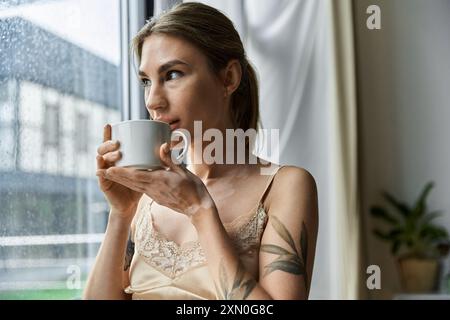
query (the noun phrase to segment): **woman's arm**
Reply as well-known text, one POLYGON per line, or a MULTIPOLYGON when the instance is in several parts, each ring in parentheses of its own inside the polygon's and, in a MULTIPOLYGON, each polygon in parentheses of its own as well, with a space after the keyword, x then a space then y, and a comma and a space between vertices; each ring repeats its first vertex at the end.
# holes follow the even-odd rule
POLYGON ((200 242, 207 258, 209 269, 214 281, 219 298, 224 299, 307 299, 313 265, 318 221, 317 194, 316 187, 313 177, 304 170, 294 167, 287 167, 280 170, 274 181, 270 195, 269 221, 262 238, 262 245, 260 255, 260 279, 254 279, 245 269, 234 249, 230 239, 221 222, 216 208, 201 210, 191 219, 198 232, 200 242))
POLYGON ((268 213, 269 220, 262 238, 260 254, 260 273, 259 282, 274 299, 308 299, 314 263, 318 226, 318 208, 317 189, 314 179, 306 170, 294 167, 285 167, 279 173, 275 179, 277 179, 275 187, 269 195, 270 208, 268 213))
POLYGON ((124 287, 129 283, 128 266, 131 257, 126 258, 126 254, 130 255, 130 249, 127 250, 127 240, 129 240, 130 228, 131 223, 130 218, 124 218, 124 216, 133 217, 134 214, 120 214, 111 210, 109 217, 104 239, 99 250, 97 257, 88 279, 83 295, 83 299, 118 299, 116 300, 130 299, 130 296, 124 292, 124 287))
POLYGON ((108 169, 115 166, 115 162, 121 158, 121 154, 119 150, 119 142, 111 140, 111 127, 108 123, 104 128, 103 135, 103 143, 97 148, 97 173, 99 186, 105 197, 111 209, 106 232, 95 262, 93 268, 90 273, 83 295, 83 299, 124 299, 129 297, 123 291, 123 285, 129 283, 128 269, 124 272, 124 267, 125 248, 129 232, 131 222, 142 197, 142 193, 132 190, 105 178, 103 172, 108 169))

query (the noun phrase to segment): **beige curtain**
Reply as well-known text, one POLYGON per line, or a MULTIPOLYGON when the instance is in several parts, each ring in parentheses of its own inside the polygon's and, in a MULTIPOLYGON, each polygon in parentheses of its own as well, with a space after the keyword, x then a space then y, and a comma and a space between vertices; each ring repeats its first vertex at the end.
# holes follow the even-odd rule
POLYGON ((332 90, 331 115, 331 138, 332 154, 334 158, 331 162, 332 170, 332 191, 334 195, 332 202, 335 208, 336 244, 336 257, 338 278, 337 295, 340 299, 357 299, 362 298, 363 278, 361 259, 361 244, 358 185, 357 144, 357 116, 356 93, 354 42, 352 6, 351 0, 332 0, 330 5, 332 24, 332 36, 333 48, 332 57, 334 69, 332 90))

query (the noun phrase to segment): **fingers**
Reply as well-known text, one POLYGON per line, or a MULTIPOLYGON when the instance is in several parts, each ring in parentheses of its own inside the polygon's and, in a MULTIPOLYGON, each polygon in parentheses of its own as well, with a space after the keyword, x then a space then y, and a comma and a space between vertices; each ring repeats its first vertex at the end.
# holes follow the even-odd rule
POLYGON ((105 172, 106 170, 109 166, 106 162, 101 155, 97 155, 96 159, 97 161, 97 170, 96 174, 98 177, 100 184, 100 186, 104 192, 111 188, 111 184, 110 180, 109 183, 102 172, 105 172))
POLYGON ((104 172, 105 177, 112 180, 117 178, 124 179, 145 185, 147 185, 156 181, 165 181, 165 177, 162 174, 166 172, 163 170, 146 171, 138 170, 131 168, 112 167, 104 170, 97 170, 97 173, 104 172))
POLYGON ((105 169, 113 165, 115 161, 119 160, 121 156, 120 152, 116 151, 120 146, 120 143, 117 141, 111 141, 111 126, 108 124, 104 126, 103 137, 103 143, 98 147, 97 152, 98 154, 96 158, 97 166, 98 169, 105 169))
POLYGON ((96 156, 97 166, 98 169, 106 169, 114 165, 116 161, 120 160, 122 156, 121 152, 119 151, 108 152, 105 154, 103 154, 104 151, 107 150, 114 148, 110 146, 106 146, 103 148, 99 147, 99 151, 102 152, 102 153, 100 153, 96 156))
POLYGON ((106 124, 104 127, 103 136, 103 142, 105 142, 109 140, 111 140, 111 126, 110 124, 106 124))
POLYGON ((97 164, 97 168, 100 169, 105 169, 107 168, 107 164, 103 157, 104 156, 98 155, 96 157, 97 164))
MULTIPOLYGON (((98 169, 96 173, 96 174, 98 177, 99 181, 99 185, 102 191, 105 192, 111 189, 113 182, 111 181, 107 181, 109 180, 105 178, 105 174, 103 173, 107 170, 105 169, 98 169)), ((101 159, 101 156, 97 156, 100 157, 101 159)), ((98 159, 97 161, 99 161, 98 159)))
POLYGON ((160 157, 163 163, 172 170, 178 172, 183 171, 182 167, 174 163, 172 160, 170 147, 168 143, 164 143, 160 148, 160 157))
POLYGON ((147 181, 151 181, 151 179, 150 178, 145 176, 151 174, 150 172, 142 171, 131 168, 112 167, 105 170, 105 177, 109 179, 117 179, 115 178, 125 179, 131 181, 142 182, 147 181))
POLYGON ((104 155, 103 154, 103 159, 108 162, 110 163, 114 163, 119 160, 120 160, 122 156, 120 151, 116 151, 112 152, 109 152, 104 155))
POLYGON ((115 141, 109 140, 104 142, 98 147, 97 152, 99 155, 103 155, 107 153, 107 152, 111 152, 117 150, 120 146, 120 145, 119 141, 115 141))

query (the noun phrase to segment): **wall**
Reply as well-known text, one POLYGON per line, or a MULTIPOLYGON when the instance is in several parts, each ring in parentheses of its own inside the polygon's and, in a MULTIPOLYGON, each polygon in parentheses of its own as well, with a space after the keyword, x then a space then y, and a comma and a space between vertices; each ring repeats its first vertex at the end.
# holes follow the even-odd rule
POLYGON ((446 213, 438 221, 442 223, 450 230, 450 169, 450 128, 448 124, 450 117, 450 0, 434 0, 430 1, 412 0, 378 1, 356 0, 354 4, 357 60, 360 172, 362 204, 365 232, 365 253, 367 264, 379 264, 382 272, 382 290, 369 292, 370 296, 376 298, 388 298, 400 288, 394 261, 390 256, 389 247, 373 237, 371 231, 375 224, 368 214, 370 205, 384 203, 380 195, 380 190, 387 190, 409 203, 413 202, 427 181, 435 180, 435 188, 429 196, 429 210, 441 209, 446 213), (382 30, 368 30, 366 26, 366 8, 372 4, 377 4, 381 8, 382 30))

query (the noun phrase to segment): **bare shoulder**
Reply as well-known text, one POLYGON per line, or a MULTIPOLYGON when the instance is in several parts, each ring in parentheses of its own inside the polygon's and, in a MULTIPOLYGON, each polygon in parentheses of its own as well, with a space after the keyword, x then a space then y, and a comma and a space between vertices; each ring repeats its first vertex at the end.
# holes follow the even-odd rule
POLYGON ((306 169, 294 166, 285 166, 280 168, 276 175, 274 179, 273 186, 273 193, 278 197, 284 198, 292 196, 298 197, 298 193, 305 193, 309 194, 313 193, 317 193, 317 188, 315 180, 311 173, 308 171, 306 169))
POLYGON ((287 179, 292 179, 291 181, 295 179, 297 181, 301 181, 305 183, 311 183, 315 185, 315 180, 311 173, 305 169, 300 167, 294 166, 284 166, 279 169, 279 171, 276 176, 278 180, 282 179, 286 180, 287 179))
POLYGON ((272 211, 296 216, 295 212, 301 215, 307 214, 311 218, 317 215, 317 187, 316 182, 312 174, 308 171, 306 169, 294 166, 286 166, 279 169, 274 179, 273 184, 268 196, 269 206, 272 211))

